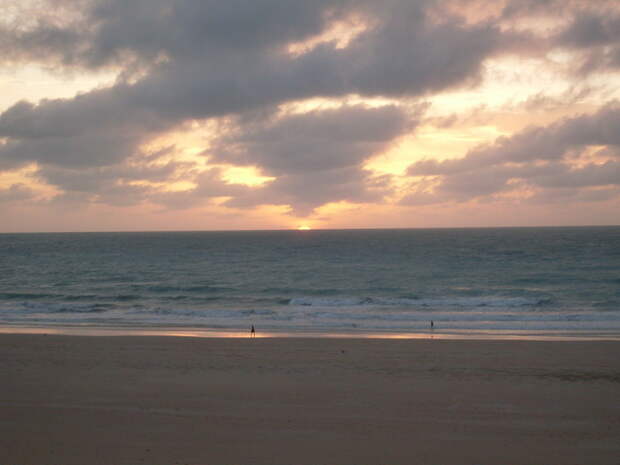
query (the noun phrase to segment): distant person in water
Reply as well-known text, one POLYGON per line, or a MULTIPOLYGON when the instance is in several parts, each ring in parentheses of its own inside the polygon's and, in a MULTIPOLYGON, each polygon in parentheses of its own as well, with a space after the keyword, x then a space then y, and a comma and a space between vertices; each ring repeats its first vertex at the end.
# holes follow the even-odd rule
POLYGON ((434 329, 434 324, 433 320, 431 320, 430 325, 431 329, 434 329))
POLYGON ((251 332, 250 330, 251 337, 255 337, 255 329, 254 325, 251 325, 251 332))

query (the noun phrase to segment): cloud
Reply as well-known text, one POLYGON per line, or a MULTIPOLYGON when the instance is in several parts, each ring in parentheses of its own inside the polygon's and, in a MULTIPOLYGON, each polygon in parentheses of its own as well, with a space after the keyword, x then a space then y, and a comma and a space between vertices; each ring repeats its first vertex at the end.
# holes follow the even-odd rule
POLYGON ((5 137, 5 143, 0 145, 0 169, 11 169, 33 162, 43 165, 82 167, 113 165, 120 162, 135 154, 140 143, 157 133, 170 128, 172 123, 159 115, 129 106, 123 101, 122 86, 109 89, 98 90, 69 99, 44 100, 36 105, 28 102, 19 102, 0 115, 0 138, 5 137))
POLYGON ((180 191, 157 192, 150 195, 149 200, 155 203, 162 205, 168 209, 184 209, 193 207, 204 204, 217 198, 223 198, 230 197, 234 198, 251 197, 257 192, 261 192, 259 187, 250 187, 246 185, 231 183, 223 180, 223 171, 219 168, 211 168, 197 175, 193 180, 195 187, 191 189, 180 191))
POLYGON ((303 174, 289 174, 281 176, 267 186, 235 196, 224 204, 228 206, 240 208, 251 208, 255 206, 268 204, 289 206, 296 216, 306 216, 313 212, 317 207, 330 203, 344 201, 352 203, 377 202, 382 200, 385 195, 391 193, 390 176, 375 176, 370 172, 358 167, 351 167, 303 174))
MULTIPOLYGON (((337 97, 352 94, 371 96, 419 96, 428 92, 465 84, 478 78, 482 62, 496 50, 501 32, 491 25, 468 25, 455 21, 438 24, 429 21, 420 2, 393 2, 393 8, 379 11, 361 2, 350 2, 351 13, 360 10, 373 14, 373 23, 342 49, 333 42, 322 43, 300 55, 293 56, 276 49, 261 49, 251 42, 241 51, 228 54, 228 49, 196 56, 181 54, 171 56, 170 61, 154 68, 150 74, 126 90, 125 99, 129 104, 177 119, 218 117, 291 101, 317 97, 337 97)), ((289 36, 284 34, 279 45, 285 45, 289 36)), ((202 41, 191 41, 202 51, 202 41)))
MULTIPOLYGON (((64 66, 91 68, 115 65, 125 72, 112 87, 94 90, 70 99, 44 100, 38 103, 20 102, 0 114, 0 169, 15 169, 35 162, 44 181, 70 191, 87 183, 92 193, 128 185, 122 168, 139 155, 142 144, 189 121, 241 116, 260 109, 276 108, 283 103, 317 97, 341 97, 351 94, 371 96, 417 96, 477 80, 483 61, 496 51, 501 31, 491 24, 468 24, 453 17, 437 22, 426 13, 429 3, 394 0, 380 6, 370 1, 326 0, 291 2, 283 0, 213 1, 184 0, 172 3, 152 0, 85 1, 82 11, 64 20, 46 16, 14 28, 0 28, 0 34, 7 39, 3 46, 11 58, 55 60, 64 66), (332 41, 323 41, 296 56, 286 52, 287 45, 324 34, 334 21, 357 16, 367 25, 345 48, 332 41)), ((369 174, 360 168, 363 161, 383 149, 405 129, 406 119, 396 106, 374 110, 351 107, 290 117, 270 126, 243 125, 228 142, 240 150, 220 149, 215 154, 220 161, 255 166, 281 177, 270 185, 276 194, 263 195, 264 199, 284 198, 297 205, 367 197, 363 186, 369 174), (300 191, 302 172, 323 171, 322 181, 315 173, 313 185, 321 186, 321 192, 300 191), (327 175, 328 170, 342 170, 339 176, 327 175)), ((148 195, 148 190, 132 187, 130 198, 148 195)), ((237 204, 250 202, 239 198, 237 204)))
POLYGON ((326 203, 345 200, 353 202, 376 200, 385 192, 385 186, 377 186, 375 178, 363 168, 364 162, 385 149, 403 134, 414 129, 416 124, 416 110, 410 111, 395 105, 388 105, 374 108, 361 105, 344 105, 334 109, 316 110, 300 114, 279 114, 268 120, 251 120, 232 127, 230 132, 219 137, 207 153, 216 162, 256 166, 267 175, 276 177, 275 181, 249 195, 230 200, 229 205, 246 207, 265 203, 291 205, 297 212, 306 213, 316 207, 326 203))
POLYGON ((163 120, 152 114, 145 114, 129 109, 123 113, 115 98, 108 98, 111 90, 100 90, 68 100, 45 100, 36 105, 24 101, 16 104, 0 116, 0 137, 5 137, 5 142, 0 144, 0 171, 15 169, 36 163, 36 173, 32 176, 63 191, 56 201, 66 199, 103 202, 118 205, 129 205, 144 200, 150 190, 144 186, 130 185, 133 181, 170 181, 177 169, 188 168, 185 162, 158 163, 157 159, 169 153, 171 149, 152 154, 145 154, 139 148, 142 143, 162 129, 169 127, 163 120))
POLYGON ((404 109, 395 105, 388 105, 376 108, 367 107, 363 105, 345 105, 335 109, 316 110, 301 114, 279 115, 271 120, 252 121, 236 126, 227 134, 220 137, 215 141, 213 149, 208 152, 215 160, 240 165, 257 165, 269 175, 316 172, 358 165, 371 156, 384 150, 390 142, 407 130, 412 130, 415 124, 404 109))
POLYGON ((136 181, 152 183, 172 181, 177 177, 178 172, 191 167, 192 165, 180 162, 154 163, 145 163, 139 158, 135 164, 122 164, 100 167, 60 167, 47 165, 41 166, 36 175, 44 179, 46 183, 53 185, 67 191, 79 192, 102 195, 106 192, 117 190, 119 186, 124 186, 129 193, 148 192, 147 188, 128 185, 136 181))
MULTIPOLYGON (((430 20, 425 11, 426 2, 392 1, 379 7, 374 2, 330 0, 307 2, 292 2, 281 0, 231 1, 179 1, 170 6, 168 2, 138 0, 131 2, 117 1, 93 2, 83 19, 87 22, 89 35, 81 40, 87 44, 82 61, 85 67, 91 62, 105 62, 118 55, 129 54, 151 62, 146 76, 130 85, 122 81, 112 89, 66 102, 65 106, 83 107, 87 102, 94 113, 137 108, 179 121, 190 118, 208 118, 246 111, 257 107, 319 96, 339 96, 355 93, 363 95, 419 95, 431 91, 462 84, 478 77, 482 61, 496 51, 500 30, 489 24, 471 25, 455 20, 437 23, 430 20), (335 42, 321 43, 298 57, 285 53, 285 45, 321 34, 337 18, 361 14, 367 21, 367 29, 351 40, 349 46, 340 49, 335 42)), ((38 110, 50 117, 49 105, 38 110)), ((63 113, 71 110, 57 108, 63 113)))
MULTIPOLYGON (((494 20, 508 29, 527 30, 530 34, 524 34, 524 38, 530 37, 531 41, 527 46, 531 52, 537 53, 543 58, 549 58, 548 52, 559 51, 570 53, 565 65, 566 73, 584 77, 592 73, 614 73, 620 71, 620 6, 616 0, 599 0, 595 1, 579 0, 504 0, 501 14, 494 20), (540 27, 546 21, 550 26, 540 27)), ((556 66, 560 63, 552 59, 556 66)))
POLYGON ((578 48, 585 48, 606 45, 616 43, 620 41, 620 17, 613 15, 601 15, 592 13, 588 13, 577 17, 567 26, 556 39, 563 45, 572 46, 578 48))
POLYGON ((579 73, 584 74, 600 71, 620 71, 620 9, 609 9, 591 11, 587 9, 576 14, 571 22, 553 38, 554 45, 566 49, 573 50, 580 53, 580 60, 576 69, 579 73))
POLYGON ((22 0, 17 2, 3 4, 0 19, 0 64, 12 64, 23 62, 38 61, 48 63, 58 63, 62 65, 69 65, 79 53, 80 48, 89 41, 85 40, 88 30, 84 16, 75 12, 84 11, 86 2, 78 0, 72 2, 61 0, 39 2, 35 0, 22 0))
POLYGON ((592 115, 583 115, 572 118, 568 118, 546 127, 532 127, 508 137, 500 137, 493 145, 480 147, 471 151, 463 158, 443 161, 427 160, 416 163, 410 166, 408 171, 410 175, 437 175, 464 172, 492 165, 511 163, 526 163, 540 161, 551 161, 565 158, 571 148, 580 148, 591 145, 612 146, 620 145, 620 105, 611 103, 592 115))
MULTIPOLYGON (((532 205, 541 204, 556 204, 569 205, 572 203, 586 203, 603 202, 620 198, 620 187, 611 186, 603 188, 583 190, 579 190, 572 188, 563 188, 540 190, 526 200, 525 202, 532 205)), ((608 220, 614 221, 615 217, 611 216, 608 220)))
POLYGON ((31 199, 35 197, 35 192, 31 189, 25 185, 21 183, 16 183, 7 188, 0 188, 0 204, 5 203, 17 202, 31 199))
MULTIPOLYGON (((17 103, 0 114, 0 171, 35 165, 38 178, 64 192, 60 197, 116 204, 156 202, 176 209, 223 197, 227 206, 243 208, 261 204, 287 205, 298 214, 305 214, 322 205, 336 201, 363 202, 380 201, 391 192, 391 177, 377 177, 363 166, 372 157, 388 149, 401 135, 414 130, 418 118, 405 110, 406 106, 430 94, 478 83, 486 60, 503 53, 522 53, 537 33, 517 31, 509 21, 524 14, 520 7, 527 3, 552 11, 557 2, 507 2, 500 16, 472 21, 456 10, 440 15, 442 2, 427 0, 324 0, 302 1, 276 0, 131 0, 83 0, 78 3, 62 0, 28 3, 12 19, 0 23, 0 57, 6 63, 35 61, 56 68, 87 71, 108 67, 118 70, 118 79, 111 87, 98 89, 70 98, 17 103), (257 188, 222 181, 222 171, 211 169, 200 175, 199 164, 152 162, 141 148, 152 139, 192 121, 218 121, 224 129, 208 150, 209 162, 255 167, 276 179, 257 188), (295 114, 285 112, 288 103, 323 97, 339 99, 352 95, 410 102, 374 108, 356 104, 295 114), (335 23, 351 21, 362 24, 344 43, 328 35, 335 23), (193 183, 196 187, 184 192, 171 192, 154 185, 179 180, 193 183), (288 46, 308 42, 300 53, 289 53, 288 46), (262 120, 251 117, 256 113, 267 114, 262 120)), ((483 196, 509 190, 515 176, 508 163, 531 165, 541 161, 560 169, 568 150, 594 144, 616 144, 612 120, 616 111, 608 108, 598 121, 563 121, 552 127, 535 128, 469 153, 464 159, 445 162, 426 161, 411 167, 410 175, 442 177, 438 189, 445 196, 483 196), (475 189, 468 186, 476 169, 479 177, 475 189), (483 170, 493 168, 489 179, 482 179, 483 170)), ((565 47, 605 54, 607 66, 613 66, 617 27, 614 17, 592 12, 588 23, 576 13, 583 10, 573 2, 564 7, 575 20, 548 42, 548 47, 565 47)), ((599 180, 596 166, 580 176, 599 180)))
POLYGON ((103 66, 123 66, 140 64, 147 67, 164 58, 175 60, 186 59, 209 58, 238 51, 243 53, 275 46, 288 41, 300 40, 320 32, 327 21, 336 15, 340 5, 346 3, 340 0, 318 0, 310 2, 291 2, 284 0, 263 0, 252 2, 241 0, 220 1, 216 0, 179 0, 172 2, 161 0, 135 0, 128 2, 121 0, 78 0, 70 2, 51 0, 35 3, 24 0, 13 20, 0 24, 0 56, 5 60, 39 60, 64 66, 99 68, 103 66))
MULTIPOLYGON (((571 189, 576 192, 590 188, 620 186, 620 106, 613 103, 592 114, 569 118, 546 127, 532 127, 509 137, 501 137, 493 144, 472 150, 462 158, 443 161, 426 160, 415 163, 408 168, 408 175, 416 177, 432 177, 436 179, 434 195, 424 194, 423 199, 429 203, 450 200, 463 201, 531 188, 538 190, 571 189), (604 147, 592 158, 586 156, 589 147, 604 147)), ((404 198, 403 203, 416 202, 415 194, 404 198)))

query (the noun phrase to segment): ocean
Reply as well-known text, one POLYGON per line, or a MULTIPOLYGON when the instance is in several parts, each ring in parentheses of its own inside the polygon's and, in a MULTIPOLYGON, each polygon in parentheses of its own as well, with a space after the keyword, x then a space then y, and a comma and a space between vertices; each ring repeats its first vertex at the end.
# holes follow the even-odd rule
POLYGON ((620 227, 569 227, 559 228, 426 229, 196 232, 0 234, 0 327, 5 328, 70 328, 179 329, 209 331, 247 331, 252 324, 261 332, 297 334, 470 334, 620 334, 620 227))

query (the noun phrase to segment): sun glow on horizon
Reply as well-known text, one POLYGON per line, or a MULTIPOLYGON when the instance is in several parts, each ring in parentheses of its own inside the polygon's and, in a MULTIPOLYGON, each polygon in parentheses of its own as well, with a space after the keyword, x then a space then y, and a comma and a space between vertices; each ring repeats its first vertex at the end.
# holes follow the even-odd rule
POLYGON ((305 224, 298 226, 297 230, 302 231, 307 231, 312 229, 311 227, 305 224))

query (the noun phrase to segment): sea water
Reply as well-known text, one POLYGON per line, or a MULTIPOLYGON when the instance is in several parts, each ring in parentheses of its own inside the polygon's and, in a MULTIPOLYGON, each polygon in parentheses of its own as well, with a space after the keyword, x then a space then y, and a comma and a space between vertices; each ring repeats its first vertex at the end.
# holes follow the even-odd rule
POLYGON ((247 330, 251 324, 261 331, 344 333, 412 333, 429 331, 432 319, 435 331, 620 332, 620 227, 581 227, 577 228, 537 228, 198 232, 0 234, 0 323, 1 327, 160 328, 188 328, 210 330, 247 330))

